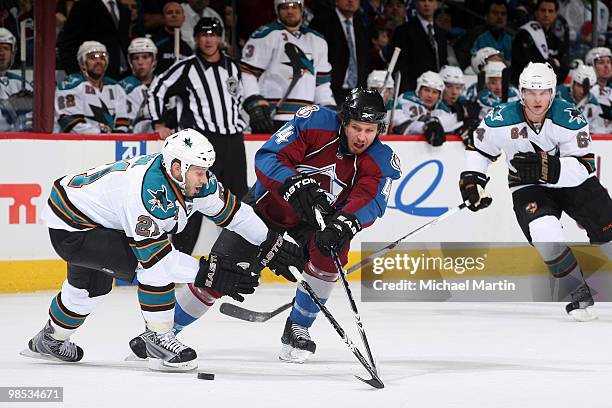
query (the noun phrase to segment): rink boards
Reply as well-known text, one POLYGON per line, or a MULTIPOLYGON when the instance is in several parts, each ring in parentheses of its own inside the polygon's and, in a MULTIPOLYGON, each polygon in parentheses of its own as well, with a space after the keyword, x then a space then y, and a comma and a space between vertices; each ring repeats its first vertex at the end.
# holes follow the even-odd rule
MULTIPOLYGON (((0 247, 0 292, 17 292, 57 288, 65 276, 65 265, 57 256, 50 245, 46 228, 39 218, 49 193, 52 182, 63 175, 138 155, 158 152, 162 143, 146 135, 121 135, 98 137, 75 135, 59 136, 61 140, 51 140, 59 135, 0 134, 0 150, 2 154, 2 170, 0 174, 0 228, 3 243, 0 247)), ((402 177, 393 184, 386 214, 372 226, 358 234, 352 245, 349 265, 358 261, 361 242, 379 242, 392 241, 460 204, 461 198, 457 185, 463 162, 463 144, 456 138, 437 148, 430 147, 421 137, 387 136, 383 140, 391 146, 401 159, 402 177)), ((491 243, 513 242, 526 244, 510 248, 507 259, 520 259, 522 251, 528 250, 525 239, 514 218, 510 194, 506 182, 506 166, 501 158, 489 168, 491 179, 487 190, 494 200, 490 208, 477 214, 464 210, 411 240, 415 242, 482 242, 485 248, 491 243)), ((604 186, 612 186, 612 171, 608 168, 612 162, 612 135, 593 136, 593 143, 596 154, 597 174, 604 186)), ((214 226, 208 224, 203 229, 195 251, 199 255, 206 254, 217 233, 214 226)), ((567 242, 587 242, 586 234, 571 219, 563 218, 567 242)), ((247 163, 253 163, 255 153, 266 137, 254 135, 246 138, 247 163)), ((277 281, 272 274, 264 274, 263 281, 277 281)), ((249 170, 249 184, 253 183, 255 176, 252 166, 249 170)), ((538 268, 528 273, 542 273, 538 268)))

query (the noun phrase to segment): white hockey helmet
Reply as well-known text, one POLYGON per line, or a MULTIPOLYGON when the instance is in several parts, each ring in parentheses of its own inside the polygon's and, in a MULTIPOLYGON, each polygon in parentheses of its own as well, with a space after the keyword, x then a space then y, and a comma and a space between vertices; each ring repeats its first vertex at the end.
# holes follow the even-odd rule
POLYGON ((551 89, 551 96, 549 106, 552 104, 556 87, 556 75, 549 63, 537 63, 529 62, 529 64, 524 68, 519 77, 519 98, 524 105, 523 90, 528 89, 551 89))
POLYGON ((588 51, 585 58, 585 63, 588 65, 594 66, 597 59, 604 57, 608 57, 612 58, 612 54, 609 48, 607 47, 597 47, 588 51))
POLYGON ((462 70, 458 67, 454 66, 444 65, 441 69, 439 73, 442 78, 444 83, 449 84, 457 84, 464 85, 465 82, 462 70))
POLYGON ((210 168, 215 163, 215 152, 213 146, 204 135, 197 131, 189 128, 186 128, 167 137, 161 151, 163 159, 163 164, 167 173, 179 186, 183 192, 185 191, 186 179, 186 174, 190 166, 193 165, 206 168, 210 168), (181 174, 182 182, 172 176, 171 167, 174 160, 179 160, 181 165, 181 174))
POLYGON ((483 47, 478 50, 472 55, 471 62, 471 66, 475 74, 480 73, 483 69, 489 57, 500 54, 500 51, 492 47, 483 47))
POLYGON ((588 80, 589 87, 591 87, 597 83, 597 78, 595 70, 593 66, 587 65, 580 65, 572 71, 572 81, 579 84, 583 85, 585 80, 588 80))
POLYGON ((383 70, 374 70, 368 75, 367 82, 367 87, 373 89, 391 88, 392 90, 394 87, 394 81, 391 75, 387 76, 387 71, 383 70), (387 79, 385 83, 385 78, 387 79))
POLYGON ((83 64, 86 60, 86 56, 90 53, 97 52, 106 54, 107 65, 109 61, 108 53, 106 47, 102 43, 95 41, 84 41, 79 47, 77 53, 77 60, 79 64, 83 64))
POLYGON ((444 82, 442 78, 438 73, 431 71, 426 71, 417 78, 416 94, 418 95, 421 87, 426 86, 440 91, 441 95, 444 90, 445 86, 444 82))
POLYGON ((3 27, 0 27, 0 43, 10 44, 13 52, 15 51, 16 39, 14 35, 7 29, 3 27))
POLYGON ((295 3, 299 4, 303 12, 304 8, 304 0, 274 0, 274 10, 277 15, 278 13, 278 7, 283 4, 295 3))
POLYGON ((485 73, 485 79, 502 77, 503 70, 506 68, 506 63, 499 61, 491 61, 486 63, 483 70, 485 73))
POLYGON ((128 62, 130 66, 133 69, 131 56, 134 54, 143 53, 151 53, 155 64, 157 53, 158 51, 156 46, 150 38, 144 37, 139 37, 132 40, 127 50, 128 54, 128 62))

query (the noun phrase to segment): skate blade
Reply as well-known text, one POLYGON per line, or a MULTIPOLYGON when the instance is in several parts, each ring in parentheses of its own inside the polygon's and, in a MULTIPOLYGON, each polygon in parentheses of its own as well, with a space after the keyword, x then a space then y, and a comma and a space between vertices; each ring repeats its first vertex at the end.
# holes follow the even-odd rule
POLYGON ((569 314, 575 321, 582 322, 586 322, 596 320, 598 319, 598 316, 594 311, 590 310, 592 308, 586 308, 584 309, 575 309, 569 312, 569 314))
POLYGON ((39 352, 34 352, 28 348, 27 348, 23 350, 19 353, 19 354, 25 357, 42 360, 49 361, 65 363, 73 363, 75 362, 66 361, 47 354, 37 353, 39 352))
POLYGON ((309 351, 305 350, 297 349, 289 345, 283 345, 281 351, 279 355, 279 359, 283 361, 299 364, 304 363, 313 353, 309 351))
POLYGON ((148 358, 148 368, 154 371, 169 372, 184 372, 191 371, 197 369, 198 365, 196 360, 191 361, 182 363, 169 363, 157 358, 148 358))
POLYGON ((148 357, 143 359, 137 356, 133 353, 131 353, 123 359, 125 360, 123 361, 136 362, 148 361, 148 357))

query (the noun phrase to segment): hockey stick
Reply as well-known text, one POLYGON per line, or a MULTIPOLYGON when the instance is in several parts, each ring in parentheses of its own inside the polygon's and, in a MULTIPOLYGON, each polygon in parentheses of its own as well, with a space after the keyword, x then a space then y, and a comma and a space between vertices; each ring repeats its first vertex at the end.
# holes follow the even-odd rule
POLYGON ((401 81, 401 73, 399 70, 396 75, 395 82, 395 86, 393 95, 392 104, 389 116, 389 122, 387 132, 388 134, 392 132, 391 128, 392 128, 393 124, 395 108, 396 106, 397 100, 399 96, 399 89, 401 81))
POLYGON ((300 284, 307 292, 311 298, 320 309, 342 339, 355 356, 360 362, 372 377, 371 379, 365 379, 355 375, 355 377, 369 385, 375 388, 380 389, 384 388, 384 384, 379 377, 374 367, 373 367, 367 362, 362 354, 327 308, 318 297, 312 288, 307 282, 303 280, 303 277, 295 267, 290 266, 289 269, 300 284))
MULTIPOLYGON (((403 241, 418 233, 429 229, 436 224, 462 210, 468 206, 464 203, 461 204, 449 210, 445 213, 433 220, 421 226, 400 238, 363 259, 346 270, 346 275, 350 274, 363 267, 372 263, 374 259, 392 250, 403 241)), ((282 308, 285 310, 290 307, 293 303, 288 303, 278 308, 271 312, 260 312, 249 310, 233 304, 229 307, 223 307, 227 303, 223 303, 220 309, 221 313, 225 314, 232 317, 253 322, 264 322, 279 313, 273 313, 282 308)))
MULTIPOLYGON (((346 273, 341 262, 337 251, 335 247, 330 249, 330 254, 334 262, 337 271, 341 278, 344 289, 346 294, 358 328, 359 333, 363 343, 370 363, 373 369, 376 371, 376 366, 367 338, 364 327, 349 285, 348 281, 346 277, 346 273)), ((321 231, 325 229, 325 223, 322 215, 318 208, 315 207, 315 215, 321 231)))
POLYGON ((284 48, 293 69, 292 78, 290 83, 283 97, 279 101, 277 105, 272 110, 270 116, 272 119, 278 109, 286 100, 299 80, 303 75, 303 70, 308 68, 303 61, 308 59, 307 58, 303 51, 295 44, 288 42, 286 42, 284 48))
POLYGON ((504 103, 508 102, 509 93, 510 79, 510 69, 511 68, 507 67, 503 69, 502 74, 502 92, 501 99, 503 103, 504 103))

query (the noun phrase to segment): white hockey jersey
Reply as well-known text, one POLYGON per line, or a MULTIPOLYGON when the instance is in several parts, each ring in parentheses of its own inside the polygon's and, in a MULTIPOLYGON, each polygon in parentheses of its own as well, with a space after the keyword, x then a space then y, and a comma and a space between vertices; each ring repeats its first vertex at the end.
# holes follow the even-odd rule
POLYGON ((68 76, 57 86, 55 100, 55 108, 56 122, 59 126, 59 132, 68 132, 90 134, 116 132, 127 132, 129 127, 129 121, 126 110, 127 104, 125 91, 117 82, 110 78, 104 77, 102 90, 96 88, 79 73, 75 73, 68 76))
POLYGON ((602 88, 598 82, 597 84, 593 85, 591 89, 591 94, 596 98, 601 105, 605 105, 609 106, 612 105, 612 85, 609 84, 602 88))
MULTIPOLYGON (((612 121, 605 120, 600 116, 602 113, 602 109, 597 99, 590 93, 589 96, 581 101, 576 105, 587 119, 589 123, 590 133, 595 134, 610 133, 612 130, 612 121)), ((571 91, 571 85, 561 85, 557 87, 557 96, 571 103, 575 103, 571 91)))
POLYGON ((398 98, 394 111, 391 127, 394 133, 405 134, 422 134, 424 129, 425 123, 430 116, 436 117, 440 122, 445 132, 451 132, 457 129, 463 125, 463 121, 458 121, 456 115, 441 101, 430 111, 422 100, 416 95, 414 91, 407 91, 398 98))
MULTIPOLYGON (((481 109, 479 115, 479 119, 483 119, 487 114, 490 110, 502 103, 502 99, 485 87, 477 99, 478 105, 479 103, 481 109)), ((519 99, 518 91, 516 87, 510 85, 508 91, 508 102, 518 101, 519 99)))
POLYGON ((209 172, 209 181, 193 199, 186 199, 181 193, 177 185, 168 177, 163 169, 161 154, 152 154, 100 166, 78 174, 70 174, 55 181, 49 198, 43 211, 42 218, 50 228, 72 231, 87 230, 99 226, 124 232, 139 263, 137 271, 143 268, 152 273, 158 273, 174 282, 193 282, 198 269, 198 260, 175 249, 168 239, 168 234, 177 233, 183 230, 189 217, 197 210, 219 226, 225 227, 240 234, 251 243, 258 245, 266 239, 268 228, 249 205, 240 205, 239 200, 218 182, 213 174, 209 172))
POLYGON ((286 121, 291 119, 299 108, 313 104, 328 105, 336 105, 330 88, 331 78, 331 66, 328 61, 328 48, 325 39, 317 32, 304 26, 297 32, 291 33, 280 23, 276 22, 259 27, 251 36, 243 48, 241 63, 242 76, 245 99, 252 95, 261 95, 269 102, 272 108, 277 108, 273 120, 286 121), (301 76, 281 106, 277 106, 287 91, 293 78, 294 68, 301 70, 301 76), (293 63, 289 55, 293 56, 293 63))
POLYGON ((148 105, 148 97, 149 87, 134 76, 129 76, 118 82, 124 90, 127 97, 127 114, 130 121, 130 132, 135 133, 154 133, 151 116, 148 105))
POLYGON ((499 105, 488 113, 474 133, 474 144, 466 148, 466 165, 465 170, 486 173, 489 164, 497 159, 503 151, 509 168, 508 182, 512 191, 525 186, 518 178, 510 162, 516 153, 542 151, 560 157, 561 168, 559 181, 555 184, 541 184, 547 187, 557 188, 578 186, 595 173, 595 158, 592 152, 591 139, 587 120, 576 106, 559 98, 555 98, 539 131, 534 130, 526 121, 521 103, 517 101, 499 105))
POLYGON ((33 101, 32 94, 33 90, 31 84, 23 79, 20 75, 10 72, 6 72, 0 75, 0 131, 6 132, 15 131, 30 131, 32 119, 32 107, 33 101))

